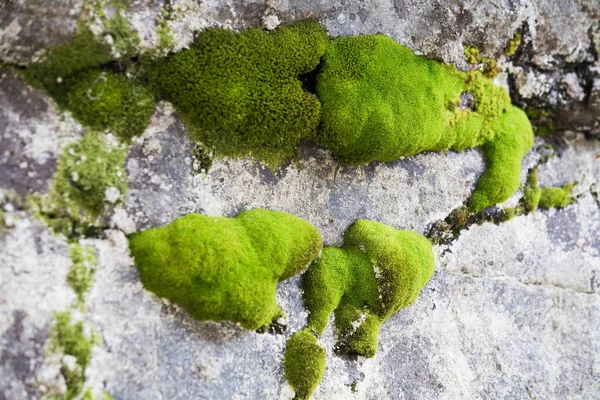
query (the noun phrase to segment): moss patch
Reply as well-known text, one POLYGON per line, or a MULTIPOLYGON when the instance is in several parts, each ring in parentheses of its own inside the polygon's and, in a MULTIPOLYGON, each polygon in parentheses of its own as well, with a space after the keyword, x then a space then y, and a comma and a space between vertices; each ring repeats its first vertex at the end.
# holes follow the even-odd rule
MULTIPOLYGON (((109 129, 125 141, 143 132, 149 121, 154 108, 154 99, 144 88, 120 75, 110 71, 109 64, 113 59, 111 46, 104 42, 96 39, 90 29, 82 21, 74 38, 71 42, 50 49, 43 59, 38 62, 29 64, 23 74, 28 83, 36 87, 46 90, 62 109, 71 110, 74 116, 83 124, 96 129, 109 129)), ((113 36, 113 46, 120 57, 133 55, 136 41, 125 18, 118 11, 113 19, 107 19, 101 15, 106 27, 104 34, 113 36)))
POLYGON ((285 368, 286 378, 300 399, 308 399, 322 378, 325 360, 324 350, 317 344, 315 334, 320 335, 325 331, 331 312, 335 314, 336 349, 340 352, 370 357, 375 355, 380 326, 388 318, 400 309, 412 304, 433 274, 435 264, 431 244, 426 238, 412 231, 397 230, 377 222, 358 219, 345 233, 343 246, 339 248, 330 247, 323 249, 322 257, 311 265, 303 277, 303 298, 309 313, 307 328, 293 335, 288 342, 285 355, 285 368))
POLYGON ((573 199, 571 195, 575 184, 569 183, 559 187, 545 187, 541 189, 541 194, 539 203, 539 207, 544 209, 557 208, 562 208, 571 203, 573 199))
POLYGON ((524 207, 527 212, 532 212, 536 210, 538 206, 540 199, 542 191, 538 185, 538 176, 537 174, 538 170, 537 166, 530 169, 527 176, 526 184, 523 190, 524 194, 522 204, 523 202, 524 207))
POLYGON ((326 350, 317 343, 317 338, 308 328, 297 332, 287 341, 284 360, 285 377, 295 391, 295 399, 302 400, 309 399, 321 380, 325 371, 326 350))
POLYGON ((69 365, 61 360, 61 373, 65 379, 67 390, 63 397, 64 400, 69 400, 78 398, 82 394, 85 383, 85 373, 90 361, 92 349, 100 341, 94 332, 86 334, 86 328, 82 321, 74 322, 70 311, 55 313, 55 324, 50 328, 49 347, 50 351, 61 354, 74 357, 76 361, 74 367, 69 365))
POLYGON ((298 273, 316 257, 321 248, 321 237, 316 228, 301 219, 283 212, 255 209, 243 212, 234 218, 210 217, 197 214, 189 214, 163 227, 151 229, 132 235, 129 240, 130 248, 145 288, 162 297, 170 299, 184 306, 193 317, 203 320, 227 320, 240 323, 243 327, 254 330, 268 324, 281 315, 275 297, 276 283, 298 273))
POLYGON ((83 305, 85 300, 85 295, 91 286, 95 270, 96 262, 96 255, 94 249, 90 246, 81 245, 77 242, 71 244, 69 247, 69 251, 72 264, 67 275, 67 282, 76 294, 77 298, 78 304, 83 305))
POLYGON ((121 139, 128 141, 134 136, 141 135, 147 126, 154 111, 154 100, 144 87, 133 82, 120 75, 111 72, 94 69, 78 75, 76 79, 69 82, 71 88, 68 94, 67 107, 80 122, 90 127, 100 130, 108 129, 118 135, 121 139))
POLYGON ((520 45, 521 43, 521 34, 517 31, 509 41, 504 51, 504 55, 509 56, 513 56, 516 51, 520 45))
POLYGON ((68 238, 75 238, 81 235, 87 236, 93 231, 99 217, 105 214, 106 210, 121 202, 127 190, 126 174, 124 169, 125 151, 118 147, 110 147, 101 136, 95 133, 87 133, 78 141, 67 146, 58 161, 57 173, 51 182, 48 194, 41 196, 30 196, 28 203, 31 212, 42 220, 57 234, 62 233, 68 238), (113 204, 107 200, 107 191, 115 191, 121 195, 113 204))
POLYGON ((317 93, 322 105, 322 128, 315 137, 318 143, 332 150, 333 154, 346 164, 357 165, 375 161, 391 161, 425 151, 455 150, 461 151, 467 148, 482 146, 488 166, 468 204, 471 212, 478 212, 484 208, 505 200, 518 189, 521 162, 524 155, 533 145, 533 135, 529 121, 522 111, 511 105, 508 93, 478 72, 463 73, 450 66, 415 55, 411 50, 396 43, 388 37, 377 35, 356 36, 334 40, 325 54, 322 73, 318 76, 317 93), (461 93, 471 92, 475 99, 475 110, 459 108, 461 93))
POLYGON ((316 68, 328 42, 326 33, 316 22, 304 22, 289 26, 283 26, 269 34, 257 28, 238 33, 219 28, 209 28, 201 32, 191 48, 159 60, 145 60, 145 78, 157 97, 172 102, 184 118, 192 136, 209 148, 214 147, 217 155, 237 157, 251 156, 272 166, 279 165, 296 155, 299 139, 313 136, 319 122, 319 103, 315 97, 303 90, 299 76, 316 68))
POLYGON ((412 231, 397 230, 377 222, 365 220, 357 220, 344 234, 344 245, 340 248, 324 248, 321 259, 310 266, 303 278, 304 300, 309 313, 308 327, 321 334, 327 325, 330 313, 335 312, 335 322, 338 339, 338 350, 367 357, 373 357, 376 351, 379 328, 384 321, 400 309, 408 306, 414 302, 423 287, 432 276, 434 269, 434 259, 431 244, 426 238, 412 231))

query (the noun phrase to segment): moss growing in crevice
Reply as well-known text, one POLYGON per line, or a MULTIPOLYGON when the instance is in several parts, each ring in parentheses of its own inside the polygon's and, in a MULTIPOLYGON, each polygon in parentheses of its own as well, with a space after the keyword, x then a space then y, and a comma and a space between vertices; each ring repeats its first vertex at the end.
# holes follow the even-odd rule
POLYGON ((537 174, 538 168, 537 166, 532 168, 528 172, 526 182, 523 192, 522 204, 526 212, 532 212, 536 210, 538 206, 540 199, 542 191, 538 185, 538 178, 537 174))
POLYGON ((57 234, 63 234, 66 238, 71 239, 81 236, 93 236, 99 228, 99 218, 103 216, 107 210, 122 202, 127 189, 126 173, 124 169, 125 153, 123 148, 109 146, 100 135, 90 132, 77 141, 67 146, 63 151, 58 161, 57 172, 51 181, 48 193, 44 195, 29 195, 28 204, 30 211, 44 222, 57 234))
POLYGON ((528 119, 521 110, 511 105, 508 93, 502 88, 496 86, 479 72, 462 73, 453 67, 415 55, 411 50, 382 35, 367 35, 356 37, 345 37, 333 41, 325 54, 322 72, 318 78, 317 93, 322 105, 322 126, 316 137, 318 143, 332 150, 333 154, 345 164, 357 165, 374 161, 389 161, 426 151, 454 150, 459 151, 472 147, 482 147, 486 160, 487 168, 468 203, 470 212, 478 212, 487 207, 505 200, 518 189, 522 157, 533 145, 533 135, 528 119), (459 108, 461 93, 472 93, 475 100, 474 110, 459 108))
POLYGON ((316 388, 319 384, 324 374, 326 357, 326 350, 318 344, 316 336, 307 328, 297 332, 287 341, 284 360, 284 368, 286 379, 295 391, 295 399, 300 400, 309 399, 316 388))
POLYGON ((144 287, 159 296, 167 298, 183 305, 193 317, 202 320, 227 320, 239 323, 245 328, 255 330, 282 316, 275 297, 276 283, 301 272, 318 254, 322 245, 320 233, 312 225, 292 215, 282 212, 255 209, 243 212, 233 218, 212 217, 195 214, 188 214, 163 227, 150 229, 133 235, 129 238, 130 247, 144 287))
POLYGON ((69 245, 69 251, 72 264, 67 275, 67 282, 71 287, 77 296, 77 301, 81 308, 85 302, 85 295, 91 287, 95 271, 96 261, 96 257, 95 250, 90 246, 82 245, 76 242, 69 245))
POLYGON ((504 55, 509 56, 511 56, 515 54, 521 43, 521 35, 519 32, 515 32, 513 36, 509 41, 506 46, 504 51, 504 55))
POLYGON ((303 91, 299 76, 316 68, 328 42, 327 34, 317 23, 309 21, 281 27, 268 33, 258 29, 253 29, 237 33, 219 28, 209 28, 201 32, 192 46, 188 49, 159 60, 145 59, 145 80, 158 98, 172 102, 183 117, 192 137, 208 148, 214 148, 217 155, 236 157, 251 156, 272 166, 280 165, 297 154, 297 146, 301 138, 313 136, 319 122, 320 104, 314 96, 303 91))
POLYGON ((83 321, 73 321, 72 315, 70 311, 54 313, 55 322, 50 329, 49 344, 49 351, 63 355, 60 370, 65 380, 67 390, 62 398, 66 400, 78 399, 82 395, 85 385, 85 373, 91 359, 92 348, 99 343, 99 339, 96 333, 87 329, 83 321), (64 356, 69 356, 74 357, 76 362, 72 365, 66 362, 64 356))
POLYGON ((571 203, 575 199, 570 195, 572 195, 573 189, 577 182, 573 183, 568 183, 560 187, 545 187, 541 189, 541 194, 539 203, 539 207, 543 209, 558 208, 562 208, 571 203))
POLYGON ((324 357, 311 332, 321 335, 327 326, 331 312, 335 315, 336 348, 338 352, 370 357, 375 356, 379 330, 383 322, 399 310, 412 304, 433 274, 435 264, 431 244, 426 238, 412 231, 397 230, 377 222, 358 219, 345 233, 343 246, 339 248, 328 247, 323 250, 322 257, 311 265, 303 277, 303 298, 309 313, 307 328, 293 336, 286 350, 285 361, 286 378, 296 390, 298 398, 308 398, 322 377, 324 357), (306 355, 297 349, 306 347, 306 355), (301 369, 306 369, 305 377, 301 369))
POLYGON ((106 18, 103 13, 104 1, 95 10, 105 27, 102 37, 112 37, 112 46, 99 38, 98 40, 82 20, 72 41, 50 49, 40 61, 29 64, 23 72, 24 79, 31 85, 46 90, 62 109, 72 111, 74 116, 83 124, 98 130, 109 129, 123 140, 128 141, 134 136, 141 134, 147 125, 154 109, 154 99, 142 86, 114 72, 117 68, 112 62, 115 57, 124 61, 135 53, 136 37, 118 8, 113 18, 106 18))

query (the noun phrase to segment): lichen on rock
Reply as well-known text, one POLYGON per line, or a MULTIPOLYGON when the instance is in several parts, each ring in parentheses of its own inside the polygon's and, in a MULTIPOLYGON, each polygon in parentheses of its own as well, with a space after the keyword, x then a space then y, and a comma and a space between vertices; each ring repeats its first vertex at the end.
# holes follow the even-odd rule
POLYGON ((322 245, 321 235, 313 226, 299 218, 283 212, 254 209, 241 213, 233 218, 205 216, 198 214, 188 214, 163 227, 150 229, 132 235, 128 241, 144 287, 159 296, 164 297, 183 305, 195 319, 217 321, 226 320, 239 323, 247 329, 255 330, 269 324, 282 315, 276 301, 275 292, 277 283, 299 273, 318 255, 322 245))

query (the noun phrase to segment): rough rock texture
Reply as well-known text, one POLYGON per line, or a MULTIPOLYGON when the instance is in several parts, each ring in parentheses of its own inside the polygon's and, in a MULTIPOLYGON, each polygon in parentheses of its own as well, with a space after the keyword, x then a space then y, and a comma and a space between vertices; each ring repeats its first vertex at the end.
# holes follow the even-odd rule
MULTIPOLYGON (((102 344, 94 348, 86 382, 97 393, 105 390, 116 399, 290 399, 294 396, 283 375, 283 354, 286 339, 306 322, 298 276, 278 286, 278 300, 289 318, 285 334, 257 334, 231 324, 194 321, 178 307, 144 291, 129 253, 125 233, 165 224, 188 212, 232 216, 245 209, 256 207, 288 211, 318 226, 327 245, 340 244, 343 231, 357 218, 367 218, 423 233, 467 199, 484 167, 479 151, 422 154, 392 163, 376 163, 356 168, 340 167, 328 152, 310 143, 302 144, 300 161, 274 172, 250 160, 216 160, 208 174, 192 176, 193 148, 179 118, 168 103, 160 103, 146 132, 130 149, 126 164, 130 189, 126 206, 116 211, 100 237, 84 241, 98 251, 98 266, 83 318, 101 334, 102 344)), ((375 359, 349 359, 333 354, 334 332, 327 330, 323 342, 328 351, 326 372, 315 399, 355 399, 597 398, 600 386, 600 142, 569 132, 553 142, 559 153, 539 168, 540 186, 561 185, 579 178, 575 202, 560 210, 538 211, 502 224, 473 225, 448 246, 436 246, 437 272, 414 304, 389 319, 383 326, 375 359)), ((516 29, 524 29, 525 45, 501 78, 509 84, 513 98, 552 101, 574 120, 568 128, 593 135, 597 106, 597 33, 599 3, 595 1, 433 2, 387 1, 294 1, 244 2, 172 0, 173 16, 168 22, 180 48, 191 41, 192 31, 212 24, 240 28, 260 25, 264 15, 276 15, 282 22, 310 17, 319 18, 332 35, 383 32, 420 52, 462 65, 462 42, 478 45, 488 54, 499 54, 516 29), (532 79, 521 86, 515 83, 521 74, 532 79)), ((29 88, 9 72, 0 70, 0 359, 0 399, 37 399, 45 391, 63 388, 56 360, 47 354, 47 340, 53 312, 65 310, 77 298, 65 281, 70 262, 67 245, 21 208, 21 196, 46 190, 61 148, 84 132, 68 114, 60 113, 45 94, 29 88)), ((57 2, 10 0, 0 4, 0 59, 24 64, 44 48, 68 39, 77 20, 57 2)), ((143 47, 156 46, 155 22, 164 1, 134 1, 127 16, 139 32, 143 47)), ((522 181, 549 141, 539 139, 523 164, 522 181)), ((515 205, 519 193, 506 203, 515 205)))

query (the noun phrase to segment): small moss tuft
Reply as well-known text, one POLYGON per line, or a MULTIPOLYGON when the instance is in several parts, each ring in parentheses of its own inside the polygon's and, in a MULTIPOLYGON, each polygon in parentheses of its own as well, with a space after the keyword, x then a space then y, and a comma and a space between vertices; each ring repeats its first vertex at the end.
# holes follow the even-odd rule
POLYGON ((132 235, 129 240, 130 248, 145 288, 162 297, 167 298, 183 305, 193 317, 202 320, 227 320, 240 323, 245 328, 255 330, 271 322, 281 315, 275 296, 276 283, 297 274, 317 256, 321 248, 321 237, 317 229, 303 220, 283 212, 255 209, 243 212, 234 218, 212 217, 195 214, 189 214, 163 227, 151 229, 132 235))
POLYGON ((284 360, 284 367, 286 379, 295 391, 295 399, 302 400, 309 399, 321 380, 323 376, 325 368, 326 353, 325 349, 318 344, 316 336, 307 328, 297 332, 287 341, 284 360))
POLYGON ((65 400, 77 399, 82 393, 85 383, 85 374, 91 358, 92 348, 98 344, 99 340, 93 332, 86 334, 86 329, 83 321, 74 322, 70 311, 54 313, 55 322, 50 329, 49 346, 50 351, 64 355, 73 356, 76 360, 76 366, 72 369, 63 361, 61 367, 61 373, 65 379, 67 390, 63 398, 65 400))
POLYGON ((58 161, 57 173, 51 182, 48 194, 41 196, 29 196, 28 203, 29 209, 50 227, 57 234, 63 234, 68 238, 74 238, 80 235, 86 235, 87 230, 93 230, 97 219, 103 215, 108 207, 112 207, 122 201, 123 196, 127 190, 126 174, 124 168, 125 152, 120 148, 110 148, 101 136, 95 133, 87 133, 78 141, 67 146, 58 161), (108 202, 106 196, 107 190, 118 191, 121 198, 114 203, 108 202))
POLYGON ((537 174, 538 170, 537 166, 528 171, 527 177, 526 184, 523 190, 524 195, 523 198, 523 203, 524 207, 527 212, 532 212, 536 210, 540 201, 542 190, 538 185, 538 176, 537 174))
POLYGON ((516 51, 520 45, 521 43, 521 35, 519 32, 515 32, 513 36, 509 41, 504 51, 504 55, 509 56, 513 56, 516 51))
POLYGON ((467 45, 463 45, 465 59, 468 64, 472 65, 476 65, 479 63, 480 57, 480 53, 478 48, 474 46, 467 45))
POLYGON ((340 248, 325 247, 320 260, 311 265, 303 277, 304 300, 309 311, 308 326, 321 335, 326 327, 331 313, 335 312, 335 323, 338 340, 337 346, 340 351, 372 358, 376 351, 379 328, 384 321, 400 309, 408 306, 414 302, 423 287, 432 276, 434 269, 434 259, 431 244, 426 238, 412 231, 397 230, 377 222, 365 220, 357 220, 344 234, 344 245, 340 248))
POLYGON ((238 33, 219 28, 209 28, 201 32, 191 48, 158 60, 145 59, 145 78, 157 97, 172 102, 184 118, 192 136, 209 148, 214 148, 219 156, 243 157, 251 156, 275 167, 295 156, 300 139, 313 136, 319 122, 320 104, 314 96, 304 91, 298 77, 316 68, 328 43, 327 34, 318 23, 308 21, 289 26, 283 26, 274 31, 267 33, 258 29, 252 29, 238 33))
POLYGON ((558 208, 562 208, 571 203, 573 199, 571 195, 573 191, 574 185, 575 184, 569 183, 559 187, 545 187, 541 189, 541 194, 539 202, 539 207, 543 209, 558 208))
POLYGON ((72 264, 67 275, 67 282, 76 294, 79 304, 83 306, 85 299, 85 295, 91 286, 95 270, 96 262, 96 255, 94 249, 90 246, 85 246, 76 242, 69 245, 69 251, 72 264))
POLYGON ((132 82, 124 77, 110 72, 98 70, 91 70, 77 76, 75 80, 68 83, 72 86, 68 94, 67 108, 71 110, 74 116, 85 125, 101 130, 108 129, 118 135, 122 140, 127 141, 133 137, 143 133, 154 111, 154 101, 152 96, 147 92, 145 88, 132 82))

